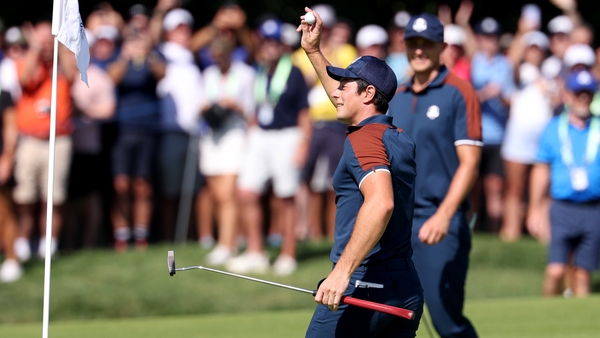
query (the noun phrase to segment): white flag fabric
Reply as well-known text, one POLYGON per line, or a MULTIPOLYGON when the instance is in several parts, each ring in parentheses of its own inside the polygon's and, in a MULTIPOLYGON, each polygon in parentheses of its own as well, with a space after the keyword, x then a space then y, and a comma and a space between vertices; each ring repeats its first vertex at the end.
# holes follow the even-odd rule
POLYGON ((57 39, 70 50, 75 54, 77 62, 77 66, 80 72, 82 81, 84 81, 89 88, 87 74, 87 70, 90 60, 89 47, 85 32, 83 23, 80 15, 78 1, 76 0, 53 0, 56 1, 60 1, 62 6, 61 11, 62 14, 60 19, 57 39))

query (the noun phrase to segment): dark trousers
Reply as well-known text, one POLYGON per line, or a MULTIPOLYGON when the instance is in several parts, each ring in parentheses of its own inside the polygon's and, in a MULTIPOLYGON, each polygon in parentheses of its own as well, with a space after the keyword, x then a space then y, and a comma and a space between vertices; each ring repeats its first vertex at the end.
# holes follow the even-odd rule
POLYGON ((412 232, 413 260, 423 287, 427 307, 431 315, 433 324, 437 332, 442 338, 457 337, 477 337, 477 333, 471 323, 463 314, 463 309, 465 293, 464 289, 469 261, 469 254, 471 247, 471 234, 464 212, 458 212, 452 217, 448 234, 440 243, 433 245, 423 244, 418 237, 419 231, 422 226, 435 212, 436 208, 416 208, 414 214, 412 232))

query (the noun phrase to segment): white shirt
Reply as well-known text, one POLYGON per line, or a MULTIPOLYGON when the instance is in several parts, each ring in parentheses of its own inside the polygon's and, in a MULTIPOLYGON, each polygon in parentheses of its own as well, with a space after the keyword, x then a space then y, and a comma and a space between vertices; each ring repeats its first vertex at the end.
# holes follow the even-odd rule
POLYGON ((160 46, 160 50, 165 57, 167 64, 165 77, 157 84, 157 94, 161 99, 170 94, 176 106, 176 120, 178 125, 187 132, 192 133, 197 130, 201 107, 203 106, 205 97, 203 87, 202 76, 198 67, 194 62, 193 54, 186 48, 180 45, 170 42, 166 42, 160 46))
POLYGON ((0 88, 5 91, 9 92, 15 102, 19 101, 22 93, 20 84, 18 78, 16 63, 13 59, 6 57, 0 62, 0 88))
POLYGON ((255 76, 255 72, 253 68, 240 61, 233 61, 227 73, 223 75, 217 65, 212 65, 206 68, 203 73, 204 83, 206 90, 206 95, 208 102, 213 103, 217 102, 223 98, 228 98, 236 101, 243 109, 245 117, 248 118, 255 114, 254 82, 255 76))

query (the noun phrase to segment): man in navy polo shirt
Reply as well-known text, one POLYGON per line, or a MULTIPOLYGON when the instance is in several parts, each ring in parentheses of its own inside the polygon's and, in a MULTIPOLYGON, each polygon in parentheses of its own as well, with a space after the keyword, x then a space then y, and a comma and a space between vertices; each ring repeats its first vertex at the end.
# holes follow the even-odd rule
POLYGON ((600 227, 597 222, 600 217, 600 159, 597 155, 600 139, 600 118, 591 114, 590 107, 594 94, 599 85, 588 70, 579 70, 568 76, 565 84, 568 110, 551 120, 541 138, 536 162, 531 173, 530 201, 527 222, 527 227, 530 233, 535 236, 541 233, 544 227, 548 227, 548 210, 545 202, 548 190, 552 199, 549 216, 551 238, 543 290, 545 296, 561 295, 562 282, 570 255, 573 255, 574 270, 571 285, 574 294, 580 297, 587 296, 590 291, 590 280, 591 272, 598 269, 600 253, 600 227))
POLYGON ((384 115, 396 90, 397 82, 394 72, 384 61, 372 56, 360 57, 344 69, 331 66, 319 49, 322 20, 316 12, 316 23, 310 26, 303 19, 298 30, 302 30, 302 45, 327 93, 337 110, 337 119, 349 125, 342 157, 332 179, 336 195, 336 218, 333 247, 330 256, 334 265, 333 270, 320 285, 315 296, 315 301, 319 304, 307 331, 306 337, 415 337, 423 307, 423 293, 418 276, 411 259, 412 252, 410 240, 414 201, 415 159, 415 144, 411 137, 391 124, 392 117, 384 115), (345 295, 409 309, 415 311, 415 318, 410 320, 356 307, 340 304, 340 298, 345 295))
POLYGON ((412 16, 404 31, 408 59, 415 76, 404 86, 399 88, 394 99, 390 104, 389 115, 393 116, 393 123, 413 137, 418 148, 416 157, 417 173, 415 196, 415 208, 412 231, 413 259, 424 289, 426 302, 435 328, 441 337, 477 337, 476 331, 468 319, 463 315, 464 291, 471 245, 471 234, 465 214, 468 208, 467 196, 476 179, 481 150, 481 110, 475 91, 471 85, 448 71, 439 61, 440 54, 446 45, 443 41, 444 29, 438 18, 428 14, 412 16))

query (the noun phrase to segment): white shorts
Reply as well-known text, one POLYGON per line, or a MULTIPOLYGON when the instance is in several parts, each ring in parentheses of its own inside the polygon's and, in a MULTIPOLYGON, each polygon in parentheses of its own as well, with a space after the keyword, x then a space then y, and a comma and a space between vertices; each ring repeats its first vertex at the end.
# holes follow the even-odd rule
POLYGON ((533 164, 537 155, 539 142, 539 139, 545 127, 545 123, 531 123, 527 124, 517 123, 512 123, 510 120, 507 125, 501 149, 501 155, 504 160, 517 163, 526 164, 533 164))
POLYGON ((227 130, 224 134, 218 134, 208 133, 200 138, 200 170, 203 175, 208 176, 213 176, 229 174, 238 174, 241 168, 244 150, 244 144, 246 141, 246 132, 242 129, 236 128, 227 130))
POLYGON ((332 189, 332 177, 329 177, 329 166, 334 164, 330 163, 330 160, 326 154, 318 156, 315 166, 313 176, 310 182, 310 187, 313 192, 319 192, 321 193, 326 192, 332 189))
POLYGON ((247 190, 259 193, 263 192, 269 179, 272 179, 273 189, 275 196, 282 198, 294 197, 300 185, 300 170, 294 162, 301 136, 301 132, 299 128, 295 127, 278 130, 264 130, 256 127, 249 131, 243 166, 238 179, 238 186, 240 189, 247 190))
MULTIPOLYGON (((17 184, 13 190, 13 198, 16 203, 21 204, 31 204, 41 200, 46 202, 47 196, 48 173, 49 165, 49 141, 29 136, 21 136, 16 147, 14 175, 17 184)), ((53 204, 58 205, 62 204, 67 199, 67 187, 71 162, 72 146, 72 141, 70 136, 56 136, 55 153, 53 204)))

